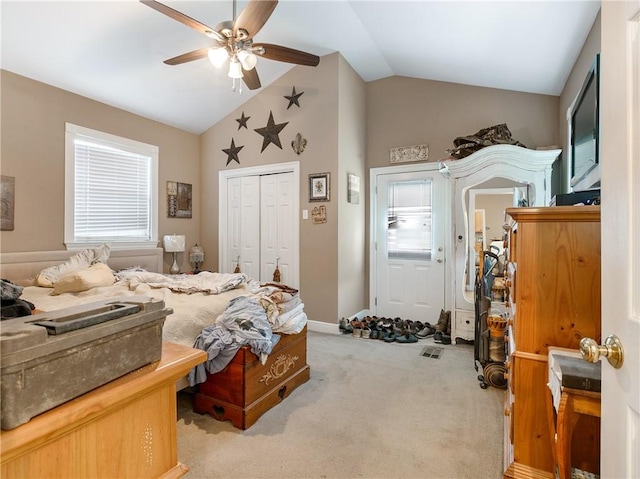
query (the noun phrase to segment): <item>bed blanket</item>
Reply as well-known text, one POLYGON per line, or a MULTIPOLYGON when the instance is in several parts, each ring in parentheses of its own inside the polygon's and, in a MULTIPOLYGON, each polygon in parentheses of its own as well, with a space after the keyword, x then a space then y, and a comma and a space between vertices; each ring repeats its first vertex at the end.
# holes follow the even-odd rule
POLYGON ((260 357, 262 364, 266 363, 267 358, 279 340, 279 336, 273 333, 265 311, 256 298, 241 296, 231 300, 224 312, 217 320, 215 325, 205 327, 195 340, 194 347, 207 352, 207 360, 193 368, 188 375, 189 385, 193 386, 207 380, 207 373, 214 374, 222 370, 230 363, 238 349, 243 345, 249 345, 253 353, 260 357))
POLYGON ((175 292, 190 294, 198 292, 209 294, 217 294, 234 289, 247 281, 247 277, 243 273, 235 274, 204 272, 197 274, 190 274, 168 275, 133 269, 120 271, 116 275, 119 279, 128 281, 134 287, 139 283, 144 283, 153 288, 167 288, 175 292))

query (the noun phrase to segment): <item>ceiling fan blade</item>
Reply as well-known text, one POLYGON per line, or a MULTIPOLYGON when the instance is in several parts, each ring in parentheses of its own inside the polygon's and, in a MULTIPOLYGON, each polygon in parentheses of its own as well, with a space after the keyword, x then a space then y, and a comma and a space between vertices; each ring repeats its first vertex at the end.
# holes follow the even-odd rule
POLYGON ((164 61, 165 64, 170 65, 176 65, 186 63, 192 61, 201 59, 207 57, 208 55, 209 48, 204 48, 193 51, 171 58, 164 61))
POLYGON ((219 42, 226 42, 225 38, 212 28, 174 9, 154 0, 140 0, 140 2, 150 7, 159 12, 164 14, 177 21, 184 24, 189 27, 214 39, 219 42))
POLYGON ((243 69, 243 80, 245 84, 250 90, 254 90, 260 88, 261 86, 260 80, 257 72, 256 68, 250 69, 252 70, 247 70, 243 69))
POLYGON ((271 44, 262 43, 258 44, 254 43, 253 48, 263 48, 264 52, 261 56, 268 59, 308 66, 318 66, 320 59, 318 56, 312 54, 282 46, 271 44))
POLYGON ((278 1, 276 0, 250 0, 246 6, 235 21, 233 33, 236 38, 239 30, 241 29, 246 31, 247 35, 246 39, 250 39, 257 34, 259 30, 263 27, 266 22, 271 15, 277 5, 278 1))

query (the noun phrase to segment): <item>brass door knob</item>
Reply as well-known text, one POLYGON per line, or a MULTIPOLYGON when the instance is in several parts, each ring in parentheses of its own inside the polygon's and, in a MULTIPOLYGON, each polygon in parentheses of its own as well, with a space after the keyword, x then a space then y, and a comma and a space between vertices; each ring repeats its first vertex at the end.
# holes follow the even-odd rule
POLYGON ((618 337, 614 335, 610 335, 605 340, 603 345, 599 345, 593 338, 582 338, 579 345, 580 352, 584 360, 595 363, 602 357, 607 358, 610 364, 615 368, 619 368, 622 366, 624 358, 624 351, 621 343, 618 337))

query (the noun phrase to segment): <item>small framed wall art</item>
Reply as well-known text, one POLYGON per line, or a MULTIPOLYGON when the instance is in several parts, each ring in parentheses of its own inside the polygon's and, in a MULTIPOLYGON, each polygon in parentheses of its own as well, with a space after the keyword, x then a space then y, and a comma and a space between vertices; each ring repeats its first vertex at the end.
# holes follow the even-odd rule
POLYGON ((192 218, 192 185, 184 183, 169 181, 167 181, 167 216, 170 218, 192 218))
POLYGON ((359 204, 360 183, 360 179, 357 175, 353 174, 348 174, 348 191, 347 202, 354 204, 359 204))
POLYGON ((330 201, 330 173, 309 174, 309 201, 330 201))

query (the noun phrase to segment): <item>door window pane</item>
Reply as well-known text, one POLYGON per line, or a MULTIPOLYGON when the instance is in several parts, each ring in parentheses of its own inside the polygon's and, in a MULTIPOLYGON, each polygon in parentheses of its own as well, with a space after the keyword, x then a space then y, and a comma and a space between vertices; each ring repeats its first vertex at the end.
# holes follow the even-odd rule
POLYGON ((388 211, 387 250, 388 258, 394 258, 418 260, 431 260, 433 243, 432 234, 432 179, 395 182, 390 182, 388 189, 388 211))

